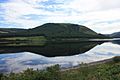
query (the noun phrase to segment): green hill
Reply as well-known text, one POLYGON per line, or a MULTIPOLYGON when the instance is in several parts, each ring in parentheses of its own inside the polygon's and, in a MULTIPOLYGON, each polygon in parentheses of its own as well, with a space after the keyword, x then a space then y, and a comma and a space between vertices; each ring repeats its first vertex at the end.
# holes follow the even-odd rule
POLYGON ((10 30, 14 32, 7 34, 0 34, 0 36, 6 36, 4 37, 9 36, 13 37, 20 36, 46 36, 48 38, 104 38, 106 37, 100 34, 98 34, 92 30, 84 26, 76 24, 64 23, 48 23, 44 24, 40 26, 30 29, 22 30, 20 31, 16 30, 16 33, 14 30, 10 30))
POLYGON ((84 26, 75 24, 65 23, 46 23, 48 24, 44 24, 35 28, 26 30, 27 31, 23 31, 22 34, 33 35, 38 35, 42 34, 48 37, 50 37, 54 38, 52 37, 57 38, 55 37, 64 38, 62 37, 66 38, 70 37, 71 38, 79 38, 77 37, 82 38, 98 38, 99 37, 100 38, 105 37, 105 36, 98 34, 92 30, 84 26))

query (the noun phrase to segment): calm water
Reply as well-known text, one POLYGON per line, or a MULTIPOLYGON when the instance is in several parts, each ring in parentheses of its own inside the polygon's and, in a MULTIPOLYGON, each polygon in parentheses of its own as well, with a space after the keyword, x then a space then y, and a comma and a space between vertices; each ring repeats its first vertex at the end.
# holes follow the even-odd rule
POLYGON ((37 47, 38 46, 30 47, 0 47, 0 72, 6 73, 7 72, 18 72, 24 70, 28 68, 41 69, 43 69, 49 66, 56 64, 60 64, 62 68, 63 67, 70 67, 79 65, 82 62, 86 63, 103 60, 106 59, 116 56, 120 56, 120 41, 115 41, 111 42, 107 42, 101 43, 95 42, 79 43, 55 44, 47 44, 43 46, 37 47))

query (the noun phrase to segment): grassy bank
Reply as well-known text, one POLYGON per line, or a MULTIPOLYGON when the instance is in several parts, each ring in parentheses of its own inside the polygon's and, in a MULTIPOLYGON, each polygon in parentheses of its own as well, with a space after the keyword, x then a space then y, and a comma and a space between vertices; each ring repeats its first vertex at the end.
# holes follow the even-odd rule
MULTIPOLYGON (((38 70, 28 69, 20 73, 16 73, 4 74, 0 74, 0 79, 3 80, 119 80, 120 78, 120 57, 117 57, 113 58, 110 60, 111 61, 106 63, 100 64, 89 66, 81 67, 76 69, 72 69, 63 71, 60 70, 59 65, 54 65, 56 66, 49 67, 45 70, 38 70)), ((84 63, 83 65, 85 65, 84 63)))
POLYGON ((8 37, 4 38, 0 38, 2 39, 9 40, 34 40, 45 39, 45 37, 43 36, 35 36, 31 37, 10 37, 6 38, 8 37))
POLYGON ((119 57, 114 58, 113 59, 111 62, 104 63, 102 64, 100 64, 89 66, 88 67, 87 64, 82 64, 85 65, 87 66, 86 67, 81 67, 76 69, 72 69, 64 71, 60 74, 62 74, 62 80, 119 80, 120 78, 120 57, 118 58, 119 57))
POLYGON ((46 38, 43 36, 35 36, 31 37, 15 37, 1 38, 0 40, 2 40, 1 44, 2 42, 6 42, 4 45, 4 43, 0 46, 40 46, 44 45, 45 41, 46 43, 46 38))

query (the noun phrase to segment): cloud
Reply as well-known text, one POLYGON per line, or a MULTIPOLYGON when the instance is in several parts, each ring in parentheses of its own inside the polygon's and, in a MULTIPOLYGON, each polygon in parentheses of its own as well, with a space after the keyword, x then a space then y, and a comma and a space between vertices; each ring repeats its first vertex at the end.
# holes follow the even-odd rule
POLYGON ((87 26, 92 29, 100 33, 111 33, 116 31, 116 30, 120 31, 120 26, 119 28, 120 22, 119 24, 120 20, 120 0, 72 0, 74 1, 68 0, 8 0, 4 1, 1 1, 0 4, 0 27, 9 27, 28 28, 32 28, 40 25, 46 23, 50 22, 63 23, 75 23, 87 26))

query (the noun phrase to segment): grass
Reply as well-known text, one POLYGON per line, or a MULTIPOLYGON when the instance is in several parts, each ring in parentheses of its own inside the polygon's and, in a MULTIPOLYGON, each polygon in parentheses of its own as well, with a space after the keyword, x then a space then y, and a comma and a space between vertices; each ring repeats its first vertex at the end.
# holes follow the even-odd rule
POLYGON ((120 57, 117 57, 113 58, 111 62, 104 63, 102 64, 91 66, 81 67, 76 69, 72 69, 63 71, 61 71, 59 65, 54 65, 56 66, 49 67, 45 70, 38 70, 28 69, 20 73, 15 73, 5 74, 1 74, 0 77, 1 80, 120 80, 120 57))
POLYGON ((0 39, 9 40, 45 40, 45 37, 43 36, 35 36, 33 37, 12 37, 6 38, 2 38, 0 39))
MULTIPOLYGON (((7 44, 5 44, 5 46, 41 46, 45 44, 46 41, 46 38, 44 36, 34 36, 34 37, 9 37, 9 38, 1 38, 1 40, 4 40, 8 42, 7 44)), ((4 45, 4 44, 3 44, 4 45)))

